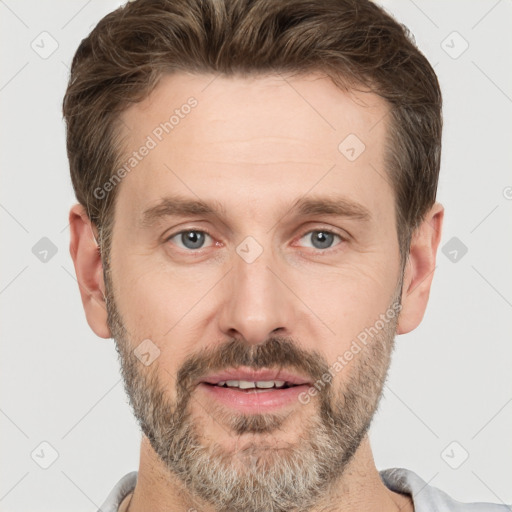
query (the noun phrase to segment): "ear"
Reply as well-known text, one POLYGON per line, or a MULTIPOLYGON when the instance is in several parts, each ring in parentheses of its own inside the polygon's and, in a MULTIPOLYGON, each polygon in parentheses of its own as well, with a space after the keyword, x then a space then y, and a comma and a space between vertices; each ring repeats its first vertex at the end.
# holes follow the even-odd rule
POLYGON ((99 247, 96 241, 97 229, 91 222, 84 207, 80 204, 76 204, 71 208, 69 216, 70 232, 70 252, 74 265, 82 301, 88 323, 91 328, 99 337, 110 339, 111 335, 107 320, 107 314, 105 298, 105 287, 103 277, 103 269, 99 247))
POLYGON ((397 334, 405 334, 415 329, 422 321, 427 305, 432 281, 436 264, 436 253, 440 242, 444 212, 443 206, 439 203, 435 203, 426 215, 423 221, 412 236, 408 260, 405 269, 402 293, 402 308, 400 312, 397 328, 397 334))

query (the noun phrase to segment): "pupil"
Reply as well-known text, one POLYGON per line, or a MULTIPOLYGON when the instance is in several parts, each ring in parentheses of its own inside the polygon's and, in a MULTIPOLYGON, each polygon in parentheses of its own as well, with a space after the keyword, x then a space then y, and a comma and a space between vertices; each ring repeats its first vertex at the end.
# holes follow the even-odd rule
POLYGON ((332 244, 334 235, 331 233, 321 232, 323 231, 317 231, 313 236, 313 244, 315 248, 322 249, 327 248, 332 244), (314 242, 318 241, 318 243, 314 242))
POLYGON ((182 241, 184 245, 188 248, 192 249, 196 249, 200 247, 204 242, 204 234, 197 231, 189 231, 182 234, 182 241))

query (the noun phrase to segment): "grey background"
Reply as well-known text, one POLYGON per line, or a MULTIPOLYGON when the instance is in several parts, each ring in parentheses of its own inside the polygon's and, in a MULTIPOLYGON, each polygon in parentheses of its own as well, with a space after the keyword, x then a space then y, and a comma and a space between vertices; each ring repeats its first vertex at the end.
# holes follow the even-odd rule
MULTIPOLYGON (((0 219, 2 234, 0 289, 1 340, 0 375, 0 511, 96 511, 121 475, 138 468, 140 435, 123 390, 113 341, 96 338, 86 323, 69 252, 68 210, 74 201, 67 164, 61 106, 71 59, 78 45, 100 18, 121 4, 116 0, 55 2, 0 0, 0 43, 2 50, 0 85, 1 149, 0 219)), ((371 433, 377 468, 407 467, 460 501, 512 502, 512 422, 511 329, 512 183, 511 167, 512 115, 512 0, 444 1, 396 0, 380 2, 412 30, 420 49, 426 54, 439 76, 444 95, 444 146, 438 198, 447 208, 444 229, 429 307, 420 328, 399 338, 385 393, 371 433)))

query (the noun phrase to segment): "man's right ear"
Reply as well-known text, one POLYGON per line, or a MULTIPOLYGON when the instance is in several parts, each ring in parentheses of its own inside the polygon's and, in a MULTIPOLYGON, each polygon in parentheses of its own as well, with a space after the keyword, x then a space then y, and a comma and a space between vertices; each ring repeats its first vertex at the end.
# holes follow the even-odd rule
POLYGON ((95 227, 91 222, 84 207, 80 204, 76 204, 71 208, 69 216, 70 232, 70 252, 74 265, 82 301, 88 323, 91 328, 100 338, 112 338, 107 321, 107 314, 105 298, 105 286, 103 276, 103 269, 99 247, 95 238, 95 227))

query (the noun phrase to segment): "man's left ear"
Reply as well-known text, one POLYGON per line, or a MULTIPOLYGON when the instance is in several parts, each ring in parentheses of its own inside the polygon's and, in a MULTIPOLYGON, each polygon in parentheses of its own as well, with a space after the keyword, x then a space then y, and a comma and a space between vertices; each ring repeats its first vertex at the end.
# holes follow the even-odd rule
POLYGON ((400 313, 397 328, 397 334, 404 334, 413 330, 419 325, 423 318, 427 305, 436 262, 436 256, 441 237, 442 226, 444 215, 444 209, 442 205, 436 202, 425 216, 424 220, 412 235, 408 261, 405 268, 402 295, 402 309, 400 313))

